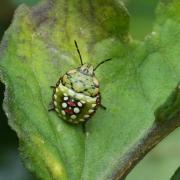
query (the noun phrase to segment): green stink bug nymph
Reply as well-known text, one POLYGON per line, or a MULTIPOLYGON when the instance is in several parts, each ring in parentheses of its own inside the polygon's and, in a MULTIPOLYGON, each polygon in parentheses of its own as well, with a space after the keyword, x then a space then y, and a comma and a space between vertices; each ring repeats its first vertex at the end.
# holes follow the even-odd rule
POLYGON ((107 59, 99 63, 95 68, 90 64, 83 64, 82 58, 76 41, 75 40, 75 45, 80 58, 81 64, 81 66, 75 69, 70 70, 65 73, 58 81, 55 86, 51 86, 54 90, 52 98, 52 108, 48 110, 53 110, 57 112, 61 119, 62 119, 67 122, 74 124, 82 124, 85 129, 85 123, 89 120, 99 107, 105 108, 101 103, 101 97, 99 87, 99 83, 96 77, 95 76, 95 70, 102 64, 112 59, 107 59))

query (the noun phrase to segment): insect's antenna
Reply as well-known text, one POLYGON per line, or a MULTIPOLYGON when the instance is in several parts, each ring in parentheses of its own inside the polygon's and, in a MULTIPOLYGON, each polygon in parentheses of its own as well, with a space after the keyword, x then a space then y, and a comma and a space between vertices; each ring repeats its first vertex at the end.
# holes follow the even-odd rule
POLYGON ((76 40, 74 40, 75 45, 80 58, 81 65, 83 65, 82 57, 81 56, 80 51, 77 44, 76 40))
POLYGON ((101 65, 108 61, 112 60, 112 58, 108 58, 110 59, 107 59, 103 61, 98 64, 97 65, 94 69, 94 71, 101 65))

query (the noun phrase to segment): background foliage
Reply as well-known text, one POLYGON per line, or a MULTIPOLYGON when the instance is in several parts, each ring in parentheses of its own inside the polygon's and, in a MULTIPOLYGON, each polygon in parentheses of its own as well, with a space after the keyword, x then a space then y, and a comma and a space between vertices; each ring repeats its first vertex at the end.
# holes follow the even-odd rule
MULTIPOLYGON (((176 158, 180 156, 180 144, 177 140, 180 135, 180 130, 178 129, 174 132, 162 142, 152 151, 148 154, 144 160, 140 162, 137 166, 130 174, 127 179, 129 180, 140 179, 152 179, 167 180, 171 177, 175 170, 180 164, 180 159, 176 158)), ((1 109, 0 114, 0 147, 2 147, 0 150, 0 179, 5 179, 9 180, 13 179, 32 179, 31 175, 24 169, 20 162, 17 151, 17 141, 15 133, 11 131, 7 125, 7 121, 4 114, 1 109)), ((141 0, 130 0, 126 1, 128 9, 131 15, 131 33, 135 39, 143 39, 146 34, 151 31, 152 24, 155 17, 154 12, 157 2, 156 0, 147 1, 141 0)), ((2 1, 0 5, 1 9, 0 20, 0 29, 1 35, 9 24, 11 18, 14 10, 16 6, 20 3, 25 2, 30 5, 36 2, 36 0, 30 1, 26 0, 13 0, 9 1, 2 1)), ((3 88, 1 84, 1 103, 3 98, 3 88)))

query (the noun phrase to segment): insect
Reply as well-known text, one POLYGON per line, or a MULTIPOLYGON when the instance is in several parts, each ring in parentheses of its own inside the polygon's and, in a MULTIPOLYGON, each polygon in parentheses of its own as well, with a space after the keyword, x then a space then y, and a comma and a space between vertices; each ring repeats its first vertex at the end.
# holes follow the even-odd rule
POLYGON ((56 86, 52 86, 50 87, 54 89, 52 99, 52 107, 48 110, 51 111, 56 111, 60 117, 61 118, 65 121, 72 124, 82 124, 83 130, 84 132, 85 130, 85 125, 88 120, 89 120, 99 107, 106 109, 101 103, 101 98, 99 86, 99 83, 95 75, 95 72, 99 66, 106 62, 111 60, 111 58, 103 61, 98 64, 97 64, 95 68, 90 64, 85 64, 83 63, 81 54, 76 41, 74 41, 75 43, 76 48, 80 58, 81 66, 74 69, 68 71, 61 77, 60 78, 56 84, 56 86))

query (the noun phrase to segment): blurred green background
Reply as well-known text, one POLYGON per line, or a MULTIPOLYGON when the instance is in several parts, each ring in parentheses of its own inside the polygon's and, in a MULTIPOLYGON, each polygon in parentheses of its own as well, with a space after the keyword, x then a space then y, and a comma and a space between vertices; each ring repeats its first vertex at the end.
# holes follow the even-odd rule
MULTIPOLYGON (((132 171, 128 176, 126 180, 169 180, 172 175, 177 168, 180 164, 180 142, 178 139, 180 136, 180 129, 178 129, 172 133, 150 152, 132 171)), ((23 166, 20 160, 18 153, 18 140, 15 133, 11 130, 7 123, 7 119, 1 107, 0 112, 0 180, 36 180, 23 166)), ((130 30, 131 34, 134 39, 142 40, 148 33, 152 31, 153 23, 155 19, 155 11, 158 1, 156 0, 151 0, 147 1, 143 0, 124 0, 128 9, 130 13, 131 19, 130 30)), ((4 32, 8 27, 12 19, 14 11, 20 3, 25 3, 30 6, 36 4, 39 0, 0 0, 0 38, 2 38, 4 32)), ((4 94, 4 88, 3 84, 0 84, 0 97, 1 105, 3 100, 4 94)))

